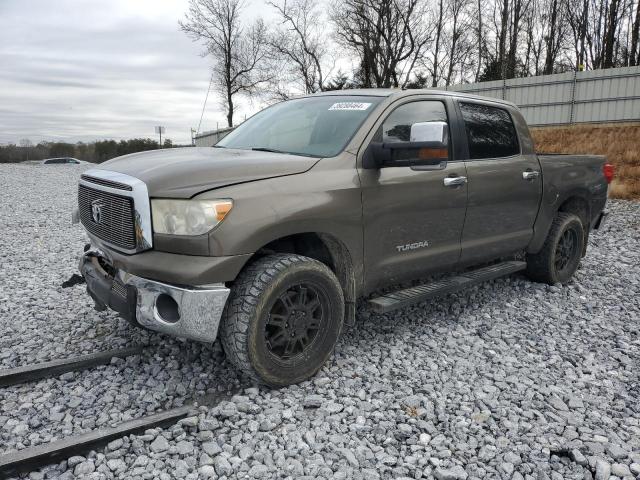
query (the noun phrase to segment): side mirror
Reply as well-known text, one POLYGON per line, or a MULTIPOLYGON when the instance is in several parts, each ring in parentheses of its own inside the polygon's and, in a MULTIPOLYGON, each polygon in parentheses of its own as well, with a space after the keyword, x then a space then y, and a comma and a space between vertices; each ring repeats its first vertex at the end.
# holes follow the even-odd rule
POLYGON ((448 127, 447 123, 438 121, 439 122, 419 122, 411 125, 410 134, 410 142, 440 142, 445 149, 448 142, 448 127))
POLYGON ((448 126, 446 122, 421 122, 410 125, 410 140, 401 142, 371 142, 364 154, 363 161, 363 168, 368 169, 395 166, 408 166, 417 170, 436 170, 444 168, 448 160, 448 126))

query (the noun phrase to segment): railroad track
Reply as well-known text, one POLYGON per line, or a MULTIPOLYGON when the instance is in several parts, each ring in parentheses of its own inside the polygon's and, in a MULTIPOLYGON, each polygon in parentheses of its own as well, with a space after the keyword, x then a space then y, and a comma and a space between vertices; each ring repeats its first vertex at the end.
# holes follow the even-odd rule
POLYGON ((0 387, 5 387, 37 380, 45 378, 51 378, 69 372, 82 370, 110 363, 112 358, 123 358, 142 353, 144 349, 141 345, 128 348, 104 351, 86 355, 55 360, 38 364, 19 367, 4 370, 0 370, 0 387))
MULTIPOLYGON (((99 428, 80 434, 71 436, 45 444, 0 454, 0 478, 5 478, 37 470, 41 467, 59 462, 74 455, 82 455, 105 446, 114 439, 143 432, 148 429, 173 425, 181 419, 198 413, 195 404, 170 409, 123 422, 113 427, 99 428)), ((0 388, 48 378, 53 378, 70 371, 79 371, 110 363, 112 358, 123 358, 142 353, 145 347, 137 346, 122 349, 112 350, 58 360, 22 367, 0 370, 0 388)), ((205 403, 211 405, 218 403, 227 396, 223 396, 207 398, 205 403)))

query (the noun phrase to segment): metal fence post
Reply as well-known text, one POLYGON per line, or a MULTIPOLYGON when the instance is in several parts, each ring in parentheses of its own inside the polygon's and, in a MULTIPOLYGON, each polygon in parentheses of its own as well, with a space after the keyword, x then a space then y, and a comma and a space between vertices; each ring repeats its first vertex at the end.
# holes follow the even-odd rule
POLYGON ((570 125, 574 124, 574 113, 575 97, 577 78, 577 70, 574 70, 573 75, 573 80, 571 90, 571 99, 570 108, 569 123, 570 125))

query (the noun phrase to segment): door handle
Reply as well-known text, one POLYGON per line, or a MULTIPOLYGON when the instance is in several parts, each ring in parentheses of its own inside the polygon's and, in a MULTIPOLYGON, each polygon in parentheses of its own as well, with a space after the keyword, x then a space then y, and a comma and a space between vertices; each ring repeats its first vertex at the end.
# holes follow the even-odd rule
POLYGON ((533 180, 539 177, 540 174, 539 171, 528 170, 523 172, 522 173, 522 178, 525 180, 533 180))
POLYGON ((467 177, 463 176, 459 176, 455 177, 447 177, 443 179, 444 186, 449 187, 454 187, 466 184, 467 182, 467 177))

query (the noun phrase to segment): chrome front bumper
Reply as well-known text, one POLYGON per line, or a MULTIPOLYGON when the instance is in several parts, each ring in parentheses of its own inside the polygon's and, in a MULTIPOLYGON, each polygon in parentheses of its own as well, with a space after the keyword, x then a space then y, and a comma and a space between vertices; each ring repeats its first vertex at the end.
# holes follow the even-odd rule
POLYGON ((134 321, 147 328, 172 335, 210 343, 216 339, 220 320, 230 291, 222 284, 209 285, 202 287, 186 287, 167 284, 139 277, 110 267, 99 251, 90 250, 81 257, 79 268, 87 284, 87 291, 96 303, 96 308, 100 310, 108 307, 116 311, 129 320, 134 321))

